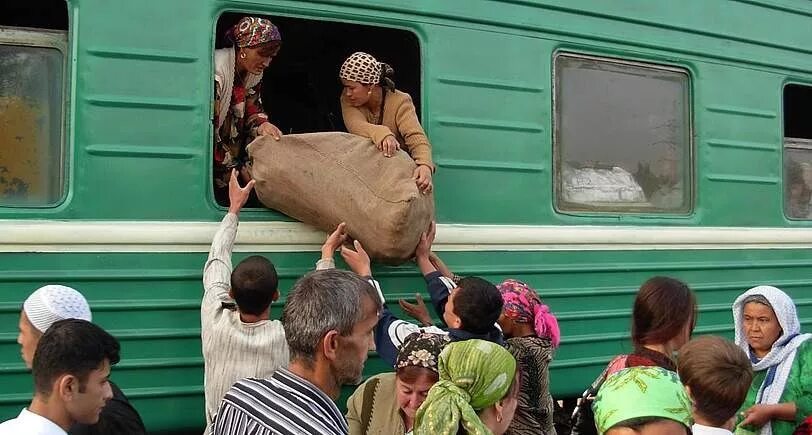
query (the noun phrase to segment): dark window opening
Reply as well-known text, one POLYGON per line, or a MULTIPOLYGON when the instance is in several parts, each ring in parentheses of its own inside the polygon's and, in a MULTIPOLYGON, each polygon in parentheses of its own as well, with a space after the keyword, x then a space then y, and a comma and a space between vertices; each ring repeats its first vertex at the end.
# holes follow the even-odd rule
POLYGON ((42 29, 61 30, 68 30, 68 12, 66 0, 6 0, 0 2, 0 26, 38 28, 42 29))
POLYGON ((790 138, 812 139, 812 86, 793 85, 787 85, 784 89, 784 136, 790 138))
MULTIPOLYGON (((390 64, 395 70, 394 80, 398 89, 411 95, 419 118, 421 109, 421 68, 419 42, 415 34, 405 30, 345 23, 251 14, 268 18, 279 28, 282 38, 282 47, 262 76, 262 103, 271 123, 275 125, 285 134, 331 131, 346 131, 342 118, 339 98, 342 88, 338 75, 341 64, 353 52, 362 51, 372 54, 380 61, 390 64)), ((248 13, 225 13, 219 18, 216 29, 215 49, 231 46, 224 36, 228 29, 248 13)), ((223 206, 227 198, 218 198, 217 202, 223 206)), ((258 202, 250 201, 249 205, 259 206, 258 202)))

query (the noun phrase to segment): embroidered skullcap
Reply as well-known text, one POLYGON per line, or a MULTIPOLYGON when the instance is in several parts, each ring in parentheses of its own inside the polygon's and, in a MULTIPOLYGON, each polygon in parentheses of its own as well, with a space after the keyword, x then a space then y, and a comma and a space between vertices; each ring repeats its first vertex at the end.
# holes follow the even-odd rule
POLYGON ((414 332, 405 339, 399 350, 396 362, 396 369, 412 366, 425 368, 438 373, 438 359, 442 350, 450 341, 447 335, 422 332, 414 332))
POLYGON ((271 21, 265 18, 255 17, 244 17, 227 32, 227 36, 238 48, 251 47, 270 42, 282 40, 279 30, 271 21))
POLYGON ((691 402, 676 372, 653 366, 639 366, 625 369, 611 375, 600 388, 593 404, 595 421, 599 434, 603 434, 614 426, 629 420, 651 417, 673 420, 689 428, 693 425, 691 402))
POLYGON ((46 285, 33 292, 24 302, 23 309, 28 319, 37 330, 43 333, 55 322, 66 319, 79 319, 91 321, 92 317, 89 305, 83 295, 73 288, 61 285, 46 285))
POLYGON ((560 331, 556 317, 550 311, 549 307, 542 302, 535 290, 526 284, 518 280, 508 279, 497 286, 502 296, 504 304, 503 309, 505 316, 519 323, 529 323, 534 329, 537 336, 550 339, 556 348, 560 342, 560 331))
POLYGON ((339 75, 341 79, 358 82, 364 84, 377 84, 381 82, 382 68, 382 64, 375 59, 372 55, 362 52, 355 52, 347 58, 341 67, 339 75))

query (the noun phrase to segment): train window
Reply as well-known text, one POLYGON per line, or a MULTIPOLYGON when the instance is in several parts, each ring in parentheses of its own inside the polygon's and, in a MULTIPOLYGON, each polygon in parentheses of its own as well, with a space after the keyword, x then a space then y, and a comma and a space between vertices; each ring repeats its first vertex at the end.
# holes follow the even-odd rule
MULTIPOLYGON (((261 84, 261 99, 270 121, 285 134, 327 131, 345 131, 342 119, 339 97, 342 89, 338 76, 339 68, 348 55, 356 51, 368 52, 381 61, 389 64, 395 69, 395 81, 398 89, 410 94, 420 117, 421 90, 420 71, 420 50, 418 38, 414 33, 406 30, 366 25, 291 17, 263 16, 270 19, 279 29, 283 41, 280 50, 263 73, 261 84)), ((247 14, 227 12, 221 15, 217 22, 215 50, 229 49, 232 45, 225 37, 226 31, 247 14)), ((215 199, 221 205, 228 205, 222 188, 214 187, 215 199)), ((255 201, 249 201, 248 206, 261 206, 255 201)), ((216 186, 218 177, 216 168, 214 176, 216 186)))
POLYGON ((791 84, 784 88, 783 108, 784 126, 784 181, 785 197, 784 206, 786 216, 792 219, 808 219, 812 218, 812 177, 812 120, 812 86, 806 86, 791 84))
POLYGON ((689 74, 683 70, 646 64, 570 54, 558 54, 554 62, 554 131, 556 208, 567 211, 631 212, 684 214, 690 211, 692 202, 691 133, 689 74))
POLYGON ((58 204, 64 196, 64 171, 65 167, 63 143, 66 33, 62 31, 0 27, 0 206, 23 207, 46 207, 58 204))

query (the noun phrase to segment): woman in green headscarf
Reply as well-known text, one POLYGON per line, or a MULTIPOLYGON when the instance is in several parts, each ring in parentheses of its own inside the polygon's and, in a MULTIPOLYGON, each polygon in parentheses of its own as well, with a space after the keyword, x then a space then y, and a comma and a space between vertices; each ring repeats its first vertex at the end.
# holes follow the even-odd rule
POLYGON ((459 433, 475 435, 501 435, 506 431, 513 417, 518 400, 519 381, 514 357, 502 346, 488 341, 473 339, 449 344, 440 355, 438 366, 439 372, 439 380, 430 390, 426 399, 417 412, 415 419, 414 435, 454 435, 459 433))
POLYGON ((593 406, 598 434, 605 435, 687 435, 693 423, 691 403, 676 373, 660 367, 640 366, 625 369, 611 375, 601 387, 595 399, 593 406))

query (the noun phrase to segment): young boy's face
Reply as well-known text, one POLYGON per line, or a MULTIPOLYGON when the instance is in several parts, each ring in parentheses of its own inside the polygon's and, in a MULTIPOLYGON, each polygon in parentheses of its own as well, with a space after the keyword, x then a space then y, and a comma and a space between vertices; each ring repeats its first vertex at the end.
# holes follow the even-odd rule
POLYGON ((460 289, 458 287, 451 290, 447 301, 445 307, 443 314, 444 321, 449 328, 457 329, 461 329, 462 325, 461 319, 456 314, 454 310, 454 300, 455 296, 459 293, 460 289))

